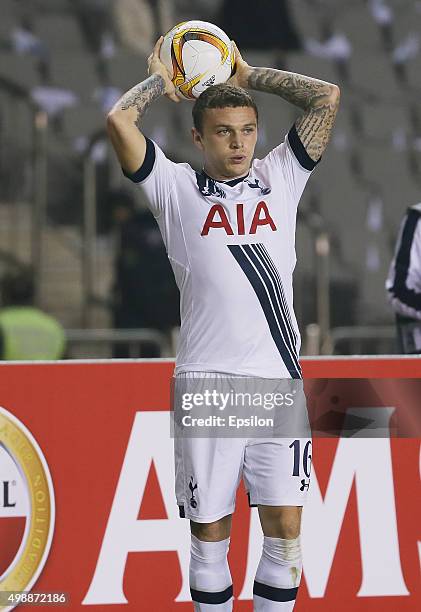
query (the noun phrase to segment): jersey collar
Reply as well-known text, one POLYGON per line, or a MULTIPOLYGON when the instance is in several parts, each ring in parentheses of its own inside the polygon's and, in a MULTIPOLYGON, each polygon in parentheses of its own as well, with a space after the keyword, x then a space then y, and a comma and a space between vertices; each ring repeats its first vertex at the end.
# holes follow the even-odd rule
POLYGON ((237 178, 226 181, 223 181, 217 180, 212 177, 210 177, 202 168, 201 174, 206 178, 211 180, 215 182, 221 183, 228 186, 233 187, 240 183, 241 182, 245 179, 249 177, 250 173, 250 169, 247 174, 242 177, 237 178))

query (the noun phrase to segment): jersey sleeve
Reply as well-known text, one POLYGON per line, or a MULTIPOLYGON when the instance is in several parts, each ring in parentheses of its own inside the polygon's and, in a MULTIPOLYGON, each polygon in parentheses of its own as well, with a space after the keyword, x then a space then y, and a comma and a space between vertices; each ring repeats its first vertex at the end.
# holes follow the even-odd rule
POLYGON ((296 208, 298 204, 307 182, 312 172, 320 160, 316 162, 311 159, 300 139, 294 123, 283 142, 272 150, 263 161, 268 163, 275 168, 281 173, 283 181, 288 191, 292 203, 296 208))
POLYGON ((144 162, 140 168, 134 173, 128 173, 123 168, 123 174, 132 181, 138 185, 144 194, 148 202, 150 208, 155 217, 159 217, 165 207, 171 192, 175 184, 176 169, 177 164, 168 159, 158 145, 145 136, 146 142, 146 150, 144 162))

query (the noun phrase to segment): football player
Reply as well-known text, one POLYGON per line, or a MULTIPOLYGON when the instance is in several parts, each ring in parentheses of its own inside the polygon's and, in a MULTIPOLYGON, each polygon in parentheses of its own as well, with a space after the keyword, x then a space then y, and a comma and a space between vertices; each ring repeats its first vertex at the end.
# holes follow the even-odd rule
MULTIPOLYGON (((235 46, 236 60, 235 73, 227 83, 208 87, 194 103, 192 138, 203 159, 203 169, 197 172, 188 164, 171 162, 157 144, 143 134, 144 115, 151 104, 163 95, 178 102, 172 80, 160 59, 161 36, 148 60, 149 77, 124 94, 108 115, 108 132, 124 172, 144 192, 161 231, 181 295, 181 326, 175 374, 180 379, 226 376, 301 380, 299 359, 300 337, 293 309, 292 276, 295 264, 295 231, 297 206, 307 181, 327 146, 338 109, 340 96, 339 86, 310 77, 274 69, 248 66, 235 46), (302 112, 281 143, 260 160, 253 157, 258 133, 258 108, 249 92, 255 90, 274 95, 298 107, 302 112)), ((293 610, 301 575, 300 515, 308 490, 311 440, 206 437, 176 439, 176 494, 181 516, 191 520, 190 588, 195 610, 232 611, 232 582, 227 559, 232 515, 239 478, 243 476, 251 505, 257 505, 264 536, 263 549, 254 584, 254 610, 293 610)))

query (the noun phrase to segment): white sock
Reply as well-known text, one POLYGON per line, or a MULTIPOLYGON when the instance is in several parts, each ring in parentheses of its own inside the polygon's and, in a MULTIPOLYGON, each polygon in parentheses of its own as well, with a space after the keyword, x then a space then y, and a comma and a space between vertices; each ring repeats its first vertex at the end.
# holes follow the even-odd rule
POLYGON ((302 562, 300 538, 289 540, 264 536, 262 556, 256 574, 253 593, 254 612, 289 612, 293 610, 299 584, 301 578, 302 562))
POLYGON ((191 539, 190 582, 190 588, 195 612, 231 612, 233 604, 232 589, 232 581, 227 558, 230 539, 217 542, 205 542, 200 540, 192 534, 191 539))

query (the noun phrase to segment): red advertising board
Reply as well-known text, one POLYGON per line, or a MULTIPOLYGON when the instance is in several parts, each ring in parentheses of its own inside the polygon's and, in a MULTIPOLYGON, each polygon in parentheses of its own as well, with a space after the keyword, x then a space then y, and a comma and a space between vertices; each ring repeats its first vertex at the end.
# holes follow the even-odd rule
MULTIPOLYGON (((172 443, 169 432, 170 381, 173 369, 173 362, 111 362, 92 363, 8 364, 0 365, 0 466, 1 474, 0 505, 0 590, 68 593, 70 610, 115 610, 180 611, 192 610, 188 589, 189 522, 179 519, 173 491, 172 443)), ((420 556, 421 552, 420 440, 416 438, 383 437, 376 439, 315 439, 311 492, 303 520, 303 578, 295 610, 299 611, 396 610, 421 610, 420 556)), ((239 490, 232 535, 230 561, 234 584, 234 610, 252 610, 251 593, 255 569, 260 556, 261 534, 255 510, 249 510, 243 489, 239 490)), ((303 360, 304 376, 311 378, 421 378, 421 359, 333 359, 303 360)))

